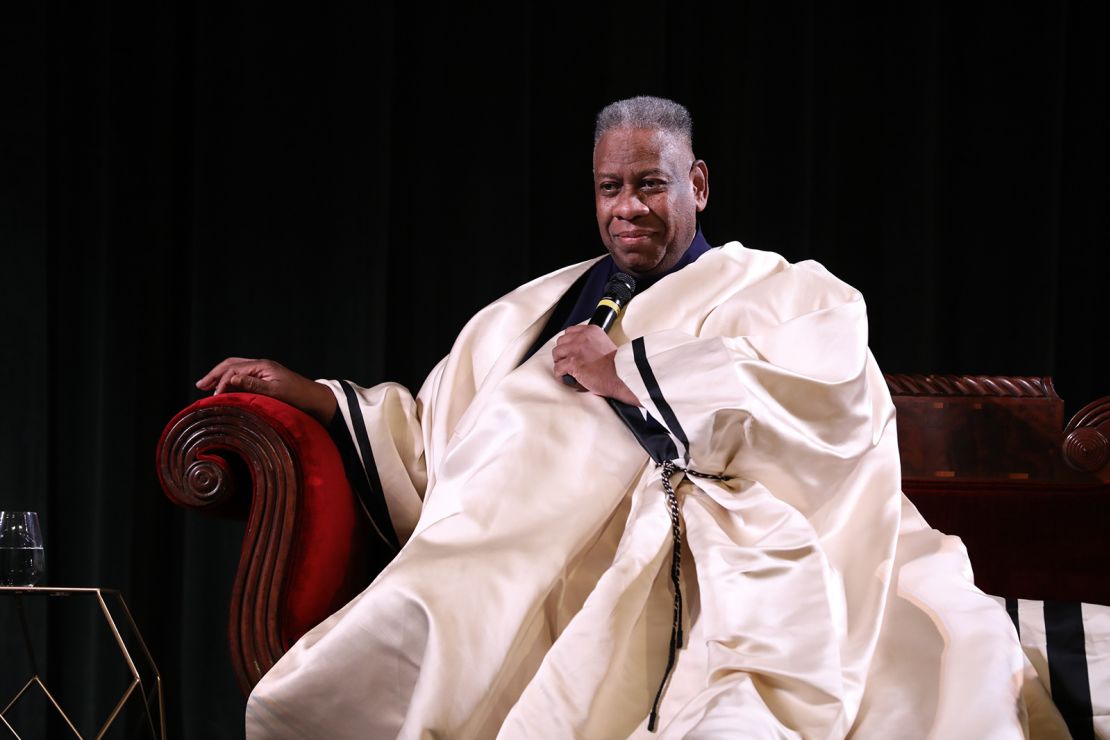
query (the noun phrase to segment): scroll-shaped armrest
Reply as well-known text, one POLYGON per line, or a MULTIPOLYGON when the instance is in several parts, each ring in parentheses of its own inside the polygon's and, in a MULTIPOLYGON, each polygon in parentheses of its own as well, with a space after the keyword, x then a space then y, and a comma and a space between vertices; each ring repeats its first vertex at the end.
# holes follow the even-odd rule
POLYGON ((248 519, 229 609, 229 646, 237 680, 245 695, 299 637, 345 604, 371 581, 365 524, 344 473, 342 460, 326 430, 310 416, 278 400, 253 394, 231 393, 202 399, 177 414, 165 428, 157 449, 157 473, 166 495, 178 505, 210 514, 248 519))
POLYGON ((1073 416, 1064 431, 1063 453, 1065 461, 1072 469, 1095 476, 1104 483, 1110 483, 1110 395, 1099 399, 1085 406, 1073 416))

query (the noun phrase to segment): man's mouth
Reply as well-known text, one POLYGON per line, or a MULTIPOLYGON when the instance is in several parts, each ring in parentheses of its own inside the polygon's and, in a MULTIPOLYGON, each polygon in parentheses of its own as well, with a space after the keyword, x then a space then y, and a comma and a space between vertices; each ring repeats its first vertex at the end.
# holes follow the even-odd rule
POLYGON ((637 230, 614 234, 615 238, 623 242, 630 243, 635 243, 645 241, 649 239, 653 236, 653 232, 637 230))

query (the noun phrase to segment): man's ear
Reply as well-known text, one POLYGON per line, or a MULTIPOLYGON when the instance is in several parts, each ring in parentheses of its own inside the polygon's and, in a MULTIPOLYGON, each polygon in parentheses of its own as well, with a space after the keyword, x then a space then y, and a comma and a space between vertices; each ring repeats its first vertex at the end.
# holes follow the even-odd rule
POLYGON ((709 192, 708 177, 708 170, 705 162, 699 159, 694 162, 691 171, 691 181, 694 191, 696 205, 698 213, 703 211, 707 204, 709 192))

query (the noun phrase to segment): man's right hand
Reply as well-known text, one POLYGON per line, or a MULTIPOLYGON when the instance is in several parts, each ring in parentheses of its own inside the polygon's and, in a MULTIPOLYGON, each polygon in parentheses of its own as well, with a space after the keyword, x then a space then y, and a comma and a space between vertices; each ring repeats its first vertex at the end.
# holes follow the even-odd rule
POLYGON ((314 416, 322 423, 327 424, 335 413, 336 401, 330 389, 298 374, 271 360, 231 357, 222 361, 195 384, 200 390, 214 390, 214 394, 232 391, 243 391, 267 395, 290 404, 314 416))

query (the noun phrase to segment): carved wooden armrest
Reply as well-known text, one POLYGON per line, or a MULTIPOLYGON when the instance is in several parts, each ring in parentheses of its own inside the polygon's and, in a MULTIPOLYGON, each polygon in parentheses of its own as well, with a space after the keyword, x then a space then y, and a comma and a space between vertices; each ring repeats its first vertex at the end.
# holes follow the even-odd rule
POLYGON ((1095 475, 1103 482, 1110 482, 1110 397, 1103 397, 1087 405, 1075 414, 1066 427, 1063 448, 1064 459, 1074 470, 1095 475))
POLYGON ((203 399, 182 410, 165 428, 157 450, 157 472, 166 495, 177 505, 211 514, 248 519, 229 609, 228 637, 236 678, 245 695, 302 634, 342 606, 369 582, 364 526, 345 476, 339 453, 325 429, 308 415, 272 398, 233 392, 203 399))

